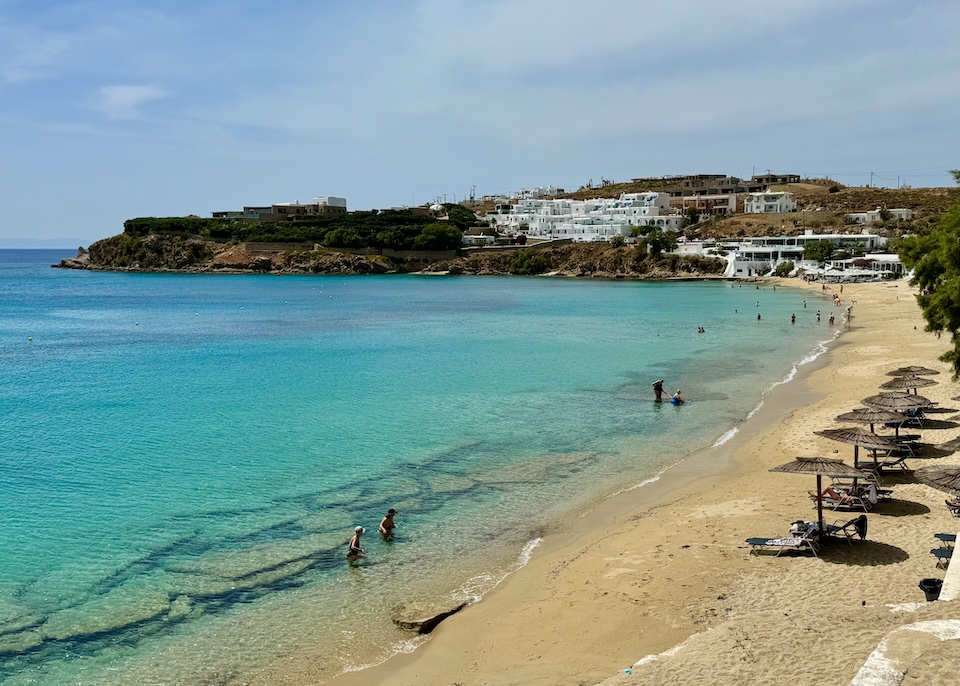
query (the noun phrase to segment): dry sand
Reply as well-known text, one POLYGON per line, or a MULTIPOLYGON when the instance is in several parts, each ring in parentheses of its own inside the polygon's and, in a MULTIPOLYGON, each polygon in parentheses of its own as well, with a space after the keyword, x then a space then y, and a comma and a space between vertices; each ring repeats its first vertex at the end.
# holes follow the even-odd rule
MULTIPOLYGON (((813 435, 814 430, 842 426, 833 417, 856 407, 890 378, 884 373, 904 364, 920 364, 940 370, 939 385, 922 390, 924 395, 955 411, 932 415, 940 428, 923 429, 923 443, 939 443, 959 435, 960 428, 945 419, 960 411, 960 403, 948 400, 959 392, 940 356, 949 344, 926 332, 911 289, 904 282, 845 286, 843 306, 854 300, 852 323, 830 352, 774 392, 733 441, 687 460, 656 483, 607 500, 588 515, 547 536, 530 563, 478 603, 442 623, 425 645, 376 667, 336 678, 332 685, 433 686, 631 684, 848 684, 884 636, 905 624, 960 615, 955 602, 925 603, 919 579, 944 576, 929 551, 939 545, 933 533, 960 531, 960 523, 943 505, 944 495, 901 474, 886 478, 895 495, 869 513, 868 541, 826 545, 820 556, 750 556, 745 537, 784 535, 791 521, 817 517, 806 492, 815 487, 815 478, 767 471, 798 456, 828 455, 852 462, 853 447, 813 435)), ((908 632, 910 639, 890 639, 907 670, 906 684, 960 684, 955 672, 960 643, 908 632)), ((934 459, 908 459, 909 466, 960 463, 960 454, 934 459)), ((811 286, 811 307, 834 312, 831 302, 818 299, 819 285, 811 286)), ((857 513, 830 511, 826 521, 848 520, 857 513)))

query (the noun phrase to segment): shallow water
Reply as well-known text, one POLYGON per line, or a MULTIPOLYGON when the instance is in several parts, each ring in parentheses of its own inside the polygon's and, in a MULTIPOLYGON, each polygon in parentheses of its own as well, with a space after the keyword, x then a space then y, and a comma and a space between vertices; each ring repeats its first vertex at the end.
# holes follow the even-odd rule
POLYGON ((495 277, 305 277, 112 274, 48 269, 62 255, 48 251, 0 251, 0 446, 0 541, 0 678, 11 684, 161 684, 248 681, 304 650, 318 650, 311 679, 380 660, 410 637, 394 629, 389 616, 396 605, 483 594, 516 564, 522 550, 543 528, 608 494, 648 479, 670 464, 721 439, 757 406, 765 392, 832 333, 813 316, 820 302, 801 307, 809 293, 707 283, 631 283, 495 277), (355 569, 344 562, 345 542, 357 523, 367 527, 367 558, 355 569), (653 404, 650 383, 659 376, 693 402, 683 407, 653 404), (396 541, 387 544, 371 533, 388 507, 398 508, 396 541))

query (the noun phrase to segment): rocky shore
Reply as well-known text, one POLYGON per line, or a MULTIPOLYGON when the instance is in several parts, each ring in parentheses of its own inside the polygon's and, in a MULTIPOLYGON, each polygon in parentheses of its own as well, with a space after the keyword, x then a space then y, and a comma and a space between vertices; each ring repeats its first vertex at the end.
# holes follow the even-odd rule
POLYGON ((221 243, 181 235, 153 234, 141 237, 122 234, 93 243, 88 250, 80 248, 76 257, 63 259, 53 267, 103 271, 203 273, 320 274, 373 274, 426 273, 456 275, 513 275, 546 274, 572 277, 650 279, 716 277, 722 275, 726 262, 714 258, 668 255, 655 257, 628 246, 616 247, 605 244, 573 244, 544 247, 527 247, 503 250, 479 250, 453 257, 434 259, 422 253, 407 256, 371 254, 357 254, 316 247, 295 246, 273 249, 221 243))

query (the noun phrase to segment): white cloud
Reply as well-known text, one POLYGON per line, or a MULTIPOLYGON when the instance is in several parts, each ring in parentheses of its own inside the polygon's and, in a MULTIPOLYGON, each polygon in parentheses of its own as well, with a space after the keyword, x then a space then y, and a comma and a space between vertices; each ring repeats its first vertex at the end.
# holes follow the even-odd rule
POLYGON ((112 85, 99 87, 91 105, 92 109, 103 113, 109 120, 139 119, 142 115, 141 107, 149 102, 169 97, 169 92, 157 85, 112 85))

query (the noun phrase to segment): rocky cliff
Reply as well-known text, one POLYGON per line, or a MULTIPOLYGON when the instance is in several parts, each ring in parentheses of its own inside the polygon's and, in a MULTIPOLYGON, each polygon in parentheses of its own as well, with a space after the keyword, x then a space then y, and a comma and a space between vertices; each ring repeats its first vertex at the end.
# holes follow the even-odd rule
POLYGON ((722 260, 689 256, 666 255, 656 258, 632 247, 615 247, 604 244, 575 244, 540 248, 532 247, 503 250, 479 250, 448 260, 433 261, 422 255, 406 258, 396 256, 352 254, 298 247, 282 250, 251 250, 245 244, 235 245, 212 242, 201 238, 170 234, 153 234, 142 237, 123 234, 93 243, 88 251, 80 250, 77 257, 65 259, 55 266, 63 268, 116 271, 167 271, 197 273, 348 274, 380 274, 417 272, 473 275, 542 274, 583 277, 651 279, 716 276, 722 273, 725 264, 722 260))

